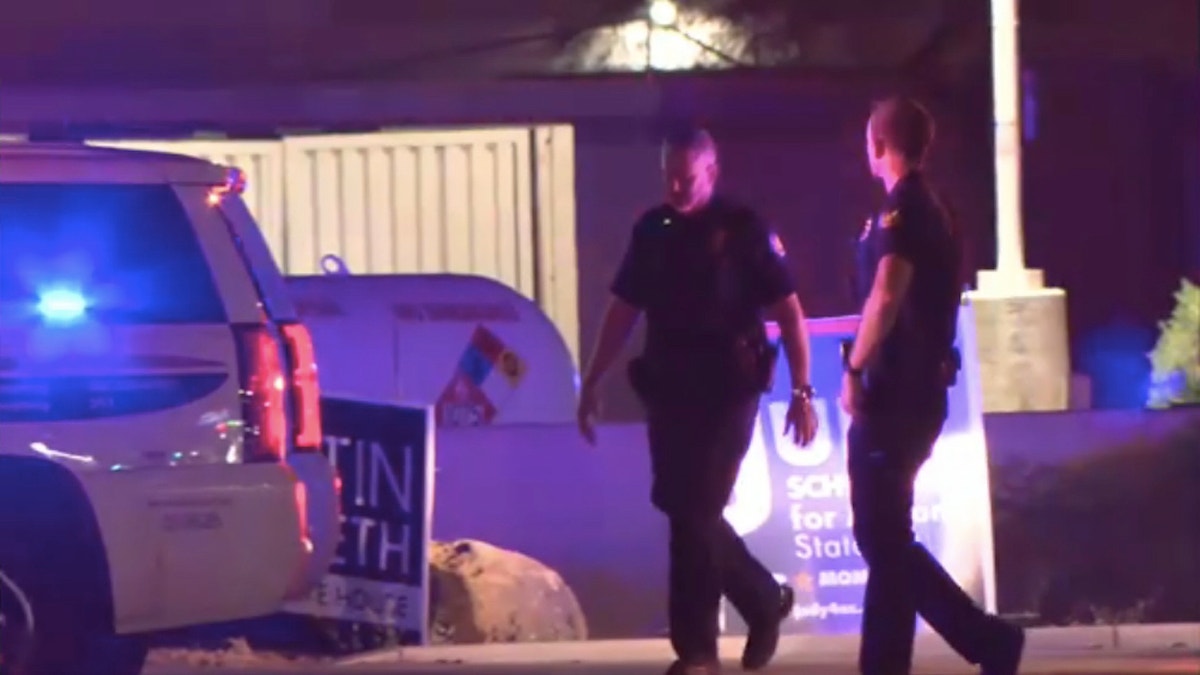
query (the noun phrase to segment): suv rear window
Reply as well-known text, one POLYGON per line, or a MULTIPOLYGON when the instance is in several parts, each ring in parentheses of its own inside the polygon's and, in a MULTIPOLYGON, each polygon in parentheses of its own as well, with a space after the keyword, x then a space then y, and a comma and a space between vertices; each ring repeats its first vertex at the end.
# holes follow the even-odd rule
POLYGON ((226 321, 225 309, 190 221, 174 190, 168 185, 0 183, 0 311, 6 319, 23 308, 45 307, 49 295, 82 299, 89 317, 108 323, 142 323, 155 324, 216 323, 226 321))

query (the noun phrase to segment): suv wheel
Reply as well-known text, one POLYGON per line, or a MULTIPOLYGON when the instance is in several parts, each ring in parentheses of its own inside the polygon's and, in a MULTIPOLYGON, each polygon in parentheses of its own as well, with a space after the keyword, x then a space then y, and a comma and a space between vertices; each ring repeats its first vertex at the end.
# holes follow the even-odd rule
POLYGON ((86 635, 77 614, 65 603, 48 602, 49 597, 40 593, 16 570, 0 561, 0 675, 138 675, 142 671, 148 651, 147 643, 140 638, 116 636, 103 637, 86 635))
POLYGON ((22 665, 27 663, 31 654, 35 627, 35 620, 32 607, 23 589, 8 575, 0 568, 0 675, 17 675, 22 672, 22 665))

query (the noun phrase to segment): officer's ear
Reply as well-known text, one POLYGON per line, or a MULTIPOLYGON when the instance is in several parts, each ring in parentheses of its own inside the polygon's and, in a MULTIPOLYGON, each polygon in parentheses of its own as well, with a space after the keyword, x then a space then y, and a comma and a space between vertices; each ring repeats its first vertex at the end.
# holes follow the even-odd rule
POLYGON ((873 136, 871 140, 872 152, 873 157, 877 160, 883 159, 886 153, 886 146, 884 140, 877 136, 873 136))

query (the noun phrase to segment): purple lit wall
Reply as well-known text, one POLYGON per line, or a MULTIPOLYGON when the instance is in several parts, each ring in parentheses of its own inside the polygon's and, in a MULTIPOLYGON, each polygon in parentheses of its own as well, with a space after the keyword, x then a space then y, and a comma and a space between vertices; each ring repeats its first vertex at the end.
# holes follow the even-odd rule
MULTIPOLYGON (((1034 612, 1044 600, 1045 580, 1060 577, 1062 572, 1078 573, 1080 561, 1121 559, 1121 569, 1108 569, 1098 592, 1091 581, 1064 591, 1100 600, 1099 591, 1138 599, 1147 582, 1163 584, 1168 572, 1175 595, 1200 599, 1200 548, 1191 514, 1200 508, 1200 456, 1168 440, 1200 425, 1200 408, 1167 412, 1111 411, 1059 414, 1015 414, 985 416, 996 528, 997 586, 1001 612, 1034 612), (1096 502, 1115 518, 1093 529, 1067 518, 1055 522, 1039 517, 1033 505, 1047 494, 1047 485, 1062 490, 1060 510, 1067 514, 1070 504, 1096 502), (1157 509, 1153 533, 1139 544, 1122 547, 1121 557, 1113 550, 1112 535, 1147 529, 1140 510, 1157 509), (1140 469, 1112 472, 1091 468, 1115 452, 1131 452, 1141 454, 1140 469), (1053 541, 1071 539, 1077 551, 1054 551, 1053 541), (1155 558, 1129 564, 1130 551, 1136 561, 1140 546, 1155 558), (1083 494, 1071 487, 1082 482, 1094 494, 1083 494), (1159 503, 1130 510, 1128 502, 1159 503), (1177 546, 1183 557, 1160 553, 1177 546)), ((439 437, 433 535, 436 540, 475 538, 520 551, 557 569, 580 597, 593 639, 659 636, 665 628, 666 528, 664 519, 649 504, 649 466, 642 425, 610 425, 599 428, 600 447, 585 447, 573 426, 544 425, 445 430, 439 437)), ((1169 620, 1199 621, 1195 603, 1162 610, 1169 620)))

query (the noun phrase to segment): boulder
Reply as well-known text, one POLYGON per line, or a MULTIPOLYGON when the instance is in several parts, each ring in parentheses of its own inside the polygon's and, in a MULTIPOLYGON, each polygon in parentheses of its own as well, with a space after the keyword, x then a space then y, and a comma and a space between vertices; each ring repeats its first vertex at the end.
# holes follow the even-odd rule
POLYGON ((587 640, 587 621, 574 594, 558 573, 528 556, 474 540, 461 540, 450 543, 433 542, 430 549, 431 593, 430 641, 435 644, 467 644, 501 642, 537 642, 587 640))

